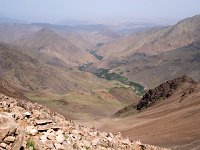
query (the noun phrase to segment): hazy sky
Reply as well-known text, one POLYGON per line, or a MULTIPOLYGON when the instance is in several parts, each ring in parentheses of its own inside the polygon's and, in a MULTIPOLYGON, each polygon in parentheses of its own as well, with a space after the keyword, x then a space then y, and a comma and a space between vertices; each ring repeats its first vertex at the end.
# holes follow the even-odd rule
POLYGON ((200 14, 200 0, 0 0, 0 16, 4 16, 23 20, 34 21, 59 21, 67 19, 80 20, 111 19, 118 19, 139 18, 146 19, 165 18, 180 19, 198 14, 200 14))

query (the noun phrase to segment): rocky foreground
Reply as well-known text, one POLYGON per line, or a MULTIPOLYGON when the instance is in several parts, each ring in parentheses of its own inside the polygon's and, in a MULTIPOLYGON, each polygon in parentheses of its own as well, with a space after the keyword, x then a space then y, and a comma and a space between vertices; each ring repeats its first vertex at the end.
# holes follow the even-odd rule
POLYGON ((123 149, 142 150, 163 150, 166 148, 161 148, 154 146, 143 144, 139 141, 132 141, 126 138, 123 138, 120 133, 116 133, 116 134, 97 131, 96 129, 83 126, 75 122, 70 120, 66 120, 63 116, 45 107, 38 104, 26 101, 13 98, 0 94, 0 150, 11 150, 21 150, 25 149, 32 150, 44 150, 48 149, 57 150, 64 150, 79 149, 83 150, 94 149, 110 149, 119 150, 123 149))

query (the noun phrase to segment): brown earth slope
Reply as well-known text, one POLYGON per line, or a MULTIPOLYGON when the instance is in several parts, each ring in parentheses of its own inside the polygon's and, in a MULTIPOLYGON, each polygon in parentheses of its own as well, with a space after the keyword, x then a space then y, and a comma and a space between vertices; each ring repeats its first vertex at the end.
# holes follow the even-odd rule
POLYGON ((27 38, 22 39, 15 42, 16 44, 26 48, 27 49, 31 51, 36 51, 37 53, 41 53, 53 58, 56 57, 68 64, 70 65, 77 66, 81 65, 82 64, 91 62, 95 62, 95 57, 88 53, 85 49, 81 49, 77 47, 71 43, 66 39, 53 31, 47 28, 44 28, 32 34, 27 38))
POLYGON ((103 119, 97 122, 97 125, 94 121, 93 124, 97 127, 102 130, 110 131, 114 132, 118 131, 122 132, 123 135, 133 139, 140 139, 145 142, 162 146, 170 147, 174 149, 188 150, 189 149, 200 149, 200 129, 199 127, 200 121, 199 117, 200 113, 199 109, 200 107, 200 87, 198 83, 194 82, 191 78, 186 77, 182 77, 174 80, 169 81, 158 87, 154 89, 149 91, 138 104, 137 106, 144 104, 145 108, 139 111, 136 107, 127 107, 124 111, 120 111, 121 115, 125 112, 128 117, 120 118, 115 118, 103 119), (157 99, 153 104, 146 107, 144 101, 148 102, 157 99), (164 99, 157 98, 157 96, 161 97, 161 94, 164 99), (129 114, 127 113, 129 110, 129 114))
POLYGON ((200 51, 199 53, 200 47, 200 42, 198 41, 197 41, 187 46, 174 50, 157 55, 153 56, 149 56, 143 53, 138 53, 134 55, 129 57, 125 63, 119 65, 115 68, 112 70, 115 72, 123 72, 126 77, 132 80, 134 80, 138 82, 148 88, 152 88, 159 85, 167 80, 173 79, 183 75, 187 75, 198 81, 200 81, 200 75, 199 77, 200 69, 200 61, 199 57, 200 51))
POLYGON ((104 56, 102 60, 95 63, 87 66, 86 70, 95 72, 95 70, 102 68, 111 70, 110 72, 121 74, 131 80, 139 83, 148 89, 157 86, 162 83, 168 80, 176 78, 183 75, 187 75, 190 76, 199 82, 200 78, 199 74, 200 72, 199 54, 200 44, 200 15, 198 15, 193 17, 183 20, 173 26, 166 27, 161 29, 155 29, 148 31, 138 33, 132 36, 124 37, 109 44, 102 46, 97 52, 100 56, 104 56))
POLYGON ((171 50, 188 45, 195 41, 195 40, 199 38, 200 28, 200 15, 196 15, 196 16, 189 18, 186 19, 181 21, 175 25, 159 29, 155 29, 148 31, 142 32, 117 40, 114 42, 107 45, 97 52, 99 53, 97 54, 107 57, 116 57, 118 58, 124 56, 129 56, 135 53, 139 52, 143 52, 150 55, 171 50))
POLYGON ((1 81, 5 82, 12 86, 17 87, 20 89, 35 90, 47 90, 56 92, 61 93, 65 91, 70 91, 70 89, 66 86, 67 82, 63 80, 64 78, 63 76, 59 76, 56 71, 57 70, 54 70, 50 67, 43 64, 39 61, 22 52, 21 50, 14 46, 6 45, 8 44, 1 43, 0 46, 0 61, 0 65, 1 81))
POLYGON ((96 77, 96 76, 86 72, 82 72, 76 69, 67 66, 59 67, 46 64, 39 60, 32 57, 27 54, 20 48, 2 43, 0 45, 0 87, 3 87, 2 92, 7 94, 6 90, 10 91, 11 96, 16 94, 16 97, 20 97, 29 99, 50 107, 66 116, 67 118, 84 120, 108 116, 114 112, 128 104, 133 103, 132 99, 138 99, 138 96, 135 95, 133 91, 122 89, 124 91, 124 95, 119 97, 117 96, 119 91, 112 92, 108 92, 114 88, 120 88, 119 82, 110 82, 96 77), (131 97, 129 101, 127 101, 126 97, 131 97))
POLYGON ((16 23, 4 23, 0 24, 0 41, 3 42, 7 42, 5 43, 9 42, 10 43, 20 39, 23 38, 30 36, 32 33, 36 32, 41 29, 40 28, 32 26, 28 24, 16 23))

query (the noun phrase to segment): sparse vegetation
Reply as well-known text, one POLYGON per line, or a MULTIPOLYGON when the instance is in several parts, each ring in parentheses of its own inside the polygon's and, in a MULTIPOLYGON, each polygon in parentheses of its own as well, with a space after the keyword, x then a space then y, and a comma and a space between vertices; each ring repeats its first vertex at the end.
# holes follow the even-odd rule
POLYGON ((111 72, 113 73, 109 73, 109 69, 99 69, 95 74, 96 76, 100 78, 104 78, 108 80, 116 80, 122 82, 124 84, 131 86, 135 93, 140 96, 144 95, 145 93, 144 87, 138 83, 132 81, 128 81, 128 78, 125 77, 119 74, 115 73, 111 72))
POLYGON ((98 73, 95 73, 96 76, 102 78, 104 78, 108 80, 117 80, 121 82, 126 82, 128 79, 118 74, 111 72, 113 73, 109 73, 109 70, 107 69, 100 69, 96 72, 98 73))
POLYGON ((96 59, 101 60, 103 59, 103 56, 98 55, 97 56, 96 51, 90 51, 88 52, 96 58, 96 59))
POLYGON ((31 149, 36 150, 36 147, 34 141, 33 142, 30 138, 27 142, 26 146, 28 147, 26 148, 33 148, 31 149))
POLYGON ((103 43, 97 43, 96 46, 99 47, 103 46, 105 44, 103 43))
POLYGON ((89 64, 85 64, 83 65, 78 67, 78 68, 80 71, 84 71, 86 67, 89 67, 87 66, 94 64, 92 63, 87 63, 89 64))
POLYGON ((125 83, 135 88, 135 90, 133 91, 138 92, 136 93, 140 96, 143 96, 145 93, 144 87, 138 83, 131 81, 129 82, 127 82, 125 83))

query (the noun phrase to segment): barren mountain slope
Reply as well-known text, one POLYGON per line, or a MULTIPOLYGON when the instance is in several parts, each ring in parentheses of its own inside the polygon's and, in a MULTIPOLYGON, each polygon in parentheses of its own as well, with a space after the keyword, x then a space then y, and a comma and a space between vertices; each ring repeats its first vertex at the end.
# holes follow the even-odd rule
POLYGON ((123 72, 123 75, 134 81, 136 81, 148 88, 152 88, 159 85, 167 80, 175 78, 179 76, 186 75, 190 76, 199 82, 200 78, 200 59, 199 61, 200 53, 200 42, 195 42, 187 46, 174 50, 157 55, 153 56, 149 56, 143 53, 138 53, 131 56, 127 58, 127 61, 123 62, 114 68, 112 71, 117 72, 123 72))
POLYGON ((137 34, 123 38, 107 45, 100 50, 99 49, 98 54, 103 56, 110 57, 117 57, 128 56, 133 54, 137 52, 143 52, 150 55, 171 50, 188 45, 189 44, 190 44, 198 38, 199 38, 200 28, 200 15, 196 15, 198 16, 191 17, 181 21, 175 25, 173 26, 166 27, 161 29, 154 29, 149 31, 141 32, 137 34))
POLYGON ((66 82, 64 82, 62 76, 59 76, 56 72, 56 71, 49 67, 44 65, 37 60, 24 53, 15 47, 10 46, 6 44, 1 43, 0 46, 0 54, 1 52, 0 59, 0 66, 1 80, 7 81, 8 84, 24 89, 33 90, 43 90, 47 89, 50 91, 61 92, 65 91, 69 91, 69 88, 65 86, 66 82))
POLYGON ((115 132, 120 131, 125 136, 129 137, 133 139, 140 139, 145 142, 162 146, 169 147, 176 149, 186 150, 191 149, 199 149, 200 143, 200 129, 199 127, 200 121, 199 117, 200 113, 199 109, 200 107, 200 88, 199 84, 194 81, 190 78, 184 76, 173 80, 169 81, 163 84, 156 88, 149 91, 138 104, 131 105, 117 113, 119 114, 125 114, 129 117, 119 118, 115 118, 103 119, 93 124, 97 127, 102 130, 110 131, 115 132), (143 109, 137 110, 141 104, 145 107, 143 109))
POLYGON ((105 43, 110 42, 120 37, 120 34, 119 34, 111 29, 107 26, 99 24, 89 25, 76 25, 72 26, 62 25, 57 25, 41 23, 33 23, 35 24, 30 24, 36 27, 45 28, 47 28, 54 31, 59 34, 63 36, 64 37, 68 37, 68 35, 72 33, 72 34, 77 33, 83 37, 85 41, 86 41, 94 45, 98 44, 99 43, 105 43))
POLYGON ((20 40, 15 42, 18 45, 25 47, 31 51, 36 51, 43 54, 48 55, 51 57, 56 57, 68 64, 75 66, 80 65, 84 63, 94 62, 95 60, 95 58, 84 49, 80 49, 72 44, 67 40, 61 36, 57 34, 51 30, 47 29, 48 28, 44 28, 39 31, 32 34, 30 37, 26 38, 20 40))
POLYGON ((71 43, 80 49, 82 49, 86 51, 91 50, 89 49, 93 49, 95 48, 95 44, 93 44, 86 40, 81 34, 81 33, 72 32, 67 34, 64 36, 70 43, 71 43))
POLYGON ((39 27, 35 27, 28 24, 16 23, 3 23, 1 24, 0 25, 0 41, 3 42, 10 42, 10 43, 15 41, 16 40, 23 38, 24 38, 31 35, 33 33, 41 29, 39 27))
POLYGON ((121 133, 111 133, 101 132, 93 128, 89 128, 71 120, 67 120, 61 115, 41 105, 20 99, 17 99, 0 94, 0 148, 8 150, 17 150, 22 149, 26 150, 35 149, 50 149, 61 150, 83 149, 81 150, 95 149, 99 150, 104 149, 122 149, 126 150, 130 149, 141 150, 145 149, 148 150, 167 150, 167 149, 151 145, 143 144, 139 141, 132 141, 127 138, 122 137, 121 133))
POLYGON ((22 52, 21 49, 16 48, 16 47, 1 43, 0 46, 0 85, 4 90, 1 91, 6 93, 6 89, 12 92, 12 96, 16 94, 16 97, 26 97, 31 100, 48 106, 56 110, 64 115, 69 118, 84 120, 111 115, 114 112, 128 104, 132 103, 133 101, 139 99, 133 92, 126 88, 122 88, 122 91, 124 91, 124 95, 119 97, 115 95, 117 95, 123 85, 117 82, 109 82, 105 80, 96 77, 96 76, 89 73, 80 71, 75 68, 67 67, 68 66, 59 67, 46 64, 39 60, 35 59, 28 55, 22 52), (126 101, 126 97, 131 97, 133 100, 126 101), (110 92, 113 88, 118 89, 117 91, 110 92))

